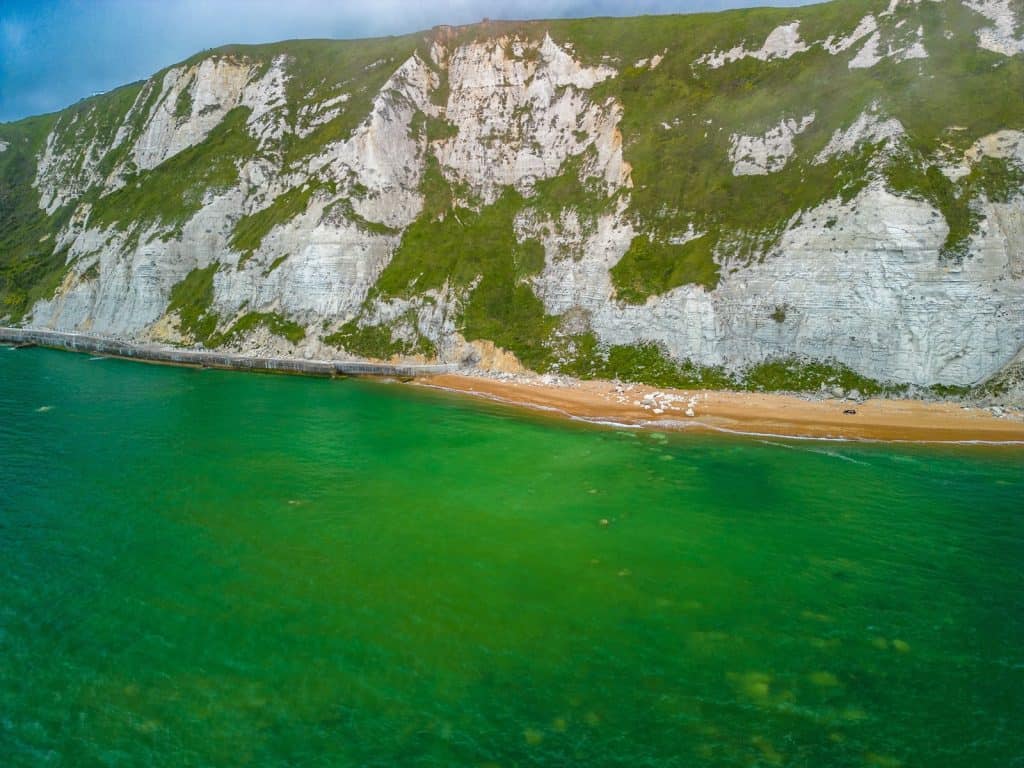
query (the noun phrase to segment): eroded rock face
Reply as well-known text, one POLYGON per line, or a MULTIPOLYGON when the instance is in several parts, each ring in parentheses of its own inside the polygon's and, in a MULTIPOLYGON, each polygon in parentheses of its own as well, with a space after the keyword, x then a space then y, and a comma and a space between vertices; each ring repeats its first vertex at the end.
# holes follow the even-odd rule
POLYGON ((1024 52, 1024 35, 1015 35, 1018 22, 1011 0, 964 0, 965 5, 993 22, 993 26, 984 28, 977 32, 978 44, 981 48, 1008 56, 1013 56, 1024 52))
POLYGON ((160 94, 131 155, 138 169, 148 170, 155 167, 168 158, 203 141, 231 109, 238 106, 251 73, 250 65, 228 58, 209 58, 194 66, 170 69, 164 77, 160 94))
POLYGON ((596 152, 585 173, 602 178, 611 189, 628 182, 628 170, 622 159, 621 136, 617 128, 622 113, 615 103, 593 103, 585 92, 598 83, 617 74, 609 66, 584 67, 546 36, 541 44, 503 38, 458 48, 447 63, 450 94, 442 115, 457 128, 457 133, 438 146, 438 156, 447 176, 455 182, 465 182, 486 203, 492 203, 507 186, 529 195, 536 181, 558 175, 566 158, 577 156, 592 148, 596 152))
MULTIPOLYGON (((981 233, 972 244, 973 258, 957 265, 940 259, 939 252, 948 230, 939 212, 926 203, 896 196, 875 183, 847 204, 834 200, 804 215, 801 222, 787 230, 770 259, 729 272, 715 290, 708 292, 698 286, 683 286, 636 306, 617 301, 609 272, 625 252, 635 233, 614 217, 605 217, 585 242, 567 246, 556 237, 545 240, 548 261, 536 288, 550 313, 584 312, 601 339, 611 344, 632 344, 648 340, 660 342, 675 355, 706 365, 736 366, 795 354, 817 359, 833 358, 868 376, 922 384, 975 382, 1005 364, 1024 343, 1024 255, 1019 247, 1024 235, 1024 210, 1017 204, 987 204, 981 233), (583 253, 583 258, 564 257, 564 253, 583 253)), ((567 239, 582 237, 568 228, 567 239)))
POLYGON ((849 127, 835 130, 826 146, 814 157, 814 164, 822 164, 835 157, 850 154, 866 143, 890 145, 906 134, 901 122, 894 118, 886 118, 879 114, 877 105, 872 105, 871 109, 861 114, 849 127))
POLYGON ((846 35, 831 35, 822 43, 822 47, 833 55, 846 51, 863 38, 876 32, 878 28, 878 22, 872 14, 868 14, 860 20, 855 30, 846 35))
MULTIPOLYGON (((51 213, 91 190, 111 191, 207 139, 233 108, 248 108, 245 129, 260 150, 237 161, 238 179, 231 187, 206 189, 198 211, 171 234, 156 222, 135 233, 90 224, 92 201, 78 203, 56 241, 72 266, 54 297, 31 308, 31 325, 135 338, 190 342, 168 305, 173 288, 195 270, 217 264, 211 308, 225 327, 246 312, 277 313, 305 327, 308 339, 296 346, 261 329, 234 341, 247 351, 333 356, 346 353, 323 346, 320 338, 352 320, 388 327, 399 340, 428 339, 443 360, 473 359, 513 368, 516 362, 487 341, 465 342, 459 314, 475 286, 446 285, 399 298, 375 294, 373 288, 425 207, 424 183, 432 164, 468 206, 482 209, 510 189, 531 200, 540 182, 572 171, 612 199, 593 220, 570 205, 552 214, 522 213, 515 219, 515 238, 540 241, 545 254, 542 272, 523 279, 567 333, 593 332, 603 345, 657 343, 676 359, 737 370, 767 359, 796 356, 837 361, 868 377, 920 384, 969 384, 985 379, 1018 356, 1024 344, 1024 195, 1019 190, 999 203, 981 195, 973 205, 978 222, 962 260, 942 255, 949 228, 941 210, 912 195, 889 191, 879 165, 908 147, 907 128, 874 102, 847 124, 822 126, 813 110, 787 111, 732 133, 728 157, 718 146, 726 177, 777 174, 801 159, 796 148, 817 130, 821 141, 802 158, 806 169, 874 147, 870 181, 847 201, 837 197, 794 215, 764 252, 740 258, 724 237, 713 253, 722 277, 714 289, 684 284, 634 305, 618 298, 611 273, 646 226, 630 208, 633 180, 623 149, 624 107, 614 98, 594 96, 599 85, 622 75, 617 66, 585 59, 546 35, 533 41, 503 35, 446 48, 442 41, 393 62, 391 76, 362 103, 370 108, 356 128, 296 160, 284 160, 282 146, 332 122, 361 95, 346 82, 306 103, 287 104, 291 60, 282 54, 261 67, 243 57, 217 55, 175 68, 143 87, 121 122, 71 152, 64 139, 88 120, 88 113, 63 116, 39 155, 35 184, 41 209, 51 213), (304 204, 272 224, 249 249, 234 240, 239 220, 265 212, 299 191, 304 204), (123 151, 114 167, 101 161, 116 147, 123 151)), ((918 26, 883 27, 898 5, 881 14, 864 16, 856 26, 814 43, 800 39, 798 22, 777 27, 756 50, 743 45, 704 56, 693 67, 721 68, 747 57, 770 62, 824 49, 856 68, 926 56, 918 26)), ((966 178, 982 158, 995 158, 1024 169, 1024 133, 1006 128, 946 154, 939 170, 953 182, 966 178)), ((690 222, 665 238, 677 247, 704 235, 707 229, 690 222)), ((1001 30, 1003 0, 972 3, 1001 30)), ((672 53, 662 48, 635 62, 636 69, 654 70, 672 53)))
MULTIPOLYGON (((697 58, 693 66, 715 69, 749 58, 767 62, 778 59, 788 59, 819 47, 834 56, 840 55, 859 44, 856 54, 847 62, 850 69, 870 68, 887 58, 897 62, 928 57, 923 41, 924 31, 923 26, 907 27, 905 21, 880 26, 879 19, 891 18, 900 3, 892 2, 886 11, 876 16, 870 13, 861 18, 856 27, 846 34, 832 34, 822 40, 806 41, 800 38, 800 21, 778 26, 770 32, 759 49, 749 49, 742 43, 724 51, 714 50, 697 58)), ((978 0, 967 5, 997 22, 996 28, 979 33, 980 46, 1003 52, 1019 43, 1007 36, 1012 32, 1012 13, 1005 7, 1010 0, 978 0)))
POLYGON ((815 118, 813 113, 799 120, 785 119, 762 135, 753 136, 736 134, 732 134, 729 158, 733 163, 733 175, 764 175, 781 170, 794 153, 793 138, 805 131, 815 118))
POLYGON ((810 46, 800 38, 799 21, 777 27, 769 34, 760 48, 751 50, 740 44, 726 51, 714 51, 699 58, 696 63, 713 68, 719 68, 727 64, 746 58, 753 58, 763 61, 767 61, 778 58, 785 59, 797 54, 810 50, 810 46))
POLYGON ((377 95, 370 115, 347 140, 333 144, 308 164, 308 172, 328 178, 345 190, 357 187, 365 192, 352 198, 352 204, 358 214, 370 221, 398 228, 405 227, 417 217, 423 201, 418 190, 425 162, 426 136, 416 136, 412 124, 417 113, 432 114, 435 109, 428 98, 438 83, 438 77, 416 54, 402 64, 377 95))
POLYGON ((39 191, 39 207, 50 215, 63 206, 76 200, 92 187, 107 188, 109 184, 100 171, 100 161, 109 153, 123 144, 129 137, 128 124, 152 88, 152 84, 147 84, 138 95, 124 122, 112 136, 94 133, 88 125, 96 110, 95 105, 87 113, 75 112, 62 114, 47 138, 43 151, 38 157, 36 178, 33 185, 39 191), (67 142, 68 137, 85 139, 84 144, 67 142))
POLYGON ((60 330, 87 330, 94 333, 129 338, 148 338, 150 329, 166 312, 171 289, 193 270, 218 262, 226 249, 231 229, 230 216, 241 207, 242 191, 234 190, 210 200, 184 228, 180 239, 163 242, 154 230, 144 233, 134 243, 122 234, 87 230, 76 237, 70 248, 69 259, 77 259, 68 277, 67 287, 52 300, 39 302, 33 309, 33 324, 60 330), (98 268, 98 277, 90 279, 88 275, 94 263, 98 268))
POLYGON ((887 58, 897 62, 915 59, 923 59, 929 57, 923 43, 924 29, 919 26, 910 34, 904 34, 895 39, 884 42, 880 31, 875 30, 847 65, 852 69, 861 69, 870 68, 887 58))

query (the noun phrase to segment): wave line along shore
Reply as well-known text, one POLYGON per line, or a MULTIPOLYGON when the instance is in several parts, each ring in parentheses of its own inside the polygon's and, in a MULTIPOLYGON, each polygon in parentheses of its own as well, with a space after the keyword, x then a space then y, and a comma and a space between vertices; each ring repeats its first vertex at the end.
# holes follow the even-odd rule
POLYGON ((951 402, 929 402, 911 399, 873 399, 854 404, 844 400, 799 397, 791 394, 742 392, 718 390, 678 390, 597 380, 573 381, 572 386, 562 386, 546 377, 521 376, 511 380, 497 379, 462 368, 457 364, 402 364, 349 360, 312 360, 260 357, 149 344, 138 344, 86 334, 0 327, 0 344, 15 345, 28 344, 110 356, 153 363, 247 371, 265 371, 316 376, 369 376, 413 379, 417 385, 524 407, 561 417, 598 424, 667 430, 727 433, 749 436, 934 443, 1024 445, 1024 418, 998 418, 983 408, 967 407, 951 402))
POLYGON ((858 403, 835 399, 807 399, 791 394, 744 392, 717 390, 675 390, 639 384, 624 385, 606 381, 574 381, 572 387, 545 382, 543 377, 506 380, 455 373, 419 378, 416 385, 475 396, 577 420, 643 428, 740 434, 755 437, 770 437, 929 443, 1024 445, 1024 421, 1020 418, 998 418, 985 409, 948 402, 929 402, 912 399, 871 399, 858 403), (686 415, 691 402, 693 416, 686 415))

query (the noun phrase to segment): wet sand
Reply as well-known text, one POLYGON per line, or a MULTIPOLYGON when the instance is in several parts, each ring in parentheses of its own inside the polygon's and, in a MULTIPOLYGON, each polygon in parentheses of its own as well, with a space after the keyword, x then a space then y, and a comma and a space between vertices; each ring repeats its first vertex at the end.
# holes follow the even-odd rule
POLYGON ((963 408, 957 403, 875 399, 859 403, 836 399, 806 399, 793 395, 701 390, 674 390, 635 384, 618 385, 605 381, 574 381, 568 386, 540 378, 519 377, 509 380, 459 374, 444 374, 417 379, 413 385, 442 389, 547 412, 574 419, 653 428, 810 438, 926 442, 1024 443, 1024 422, 1019 416, 999 418, 980 408, 963 408), (692 417, 686 413, 692 403, 692 417))

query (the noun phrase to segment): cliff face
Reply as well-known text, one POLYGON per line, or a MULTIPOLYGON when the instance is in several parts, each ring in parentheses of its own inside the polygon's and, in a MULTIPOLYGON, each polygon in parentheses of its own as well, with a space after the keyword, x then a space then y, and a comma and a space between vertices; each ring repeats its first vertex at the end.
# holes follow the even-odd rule
POLYGON ((1016 0, 838 1, 821 6, 684 17, 487 24, 390 39, 352 42, 307 41, 209 51, 140 83, 83 102, 58 114, 0 126, 0 317, 31 326, 280 354, 492 360, 494 344, 536 370, 708 384, 759 381, 799 387, 841 380, 968 386, 997 374, 1021 354, 1024 343, 1024 13, 1016 0))

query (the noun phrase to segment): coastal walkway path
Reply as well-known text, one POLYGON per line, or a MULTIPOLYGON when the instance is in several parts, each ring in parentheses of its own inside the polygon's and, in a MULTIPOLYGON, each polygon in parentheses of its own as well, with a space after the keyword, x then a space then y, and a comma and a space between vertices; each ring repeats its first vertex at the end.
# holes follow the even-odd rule
POLYGON ((266 371, 321 376, 371 376, 409 378, 458 371, 461 365, 453 363, 427 364, 397 364, 347 360, 310 360, 290 358, 258 357, 203 350, 189 349, 152 344, 138 344, 103 336, 26 328, 0 327, 0 344, 41 346, 130 359, 188 366, 254 371, 266 371))

